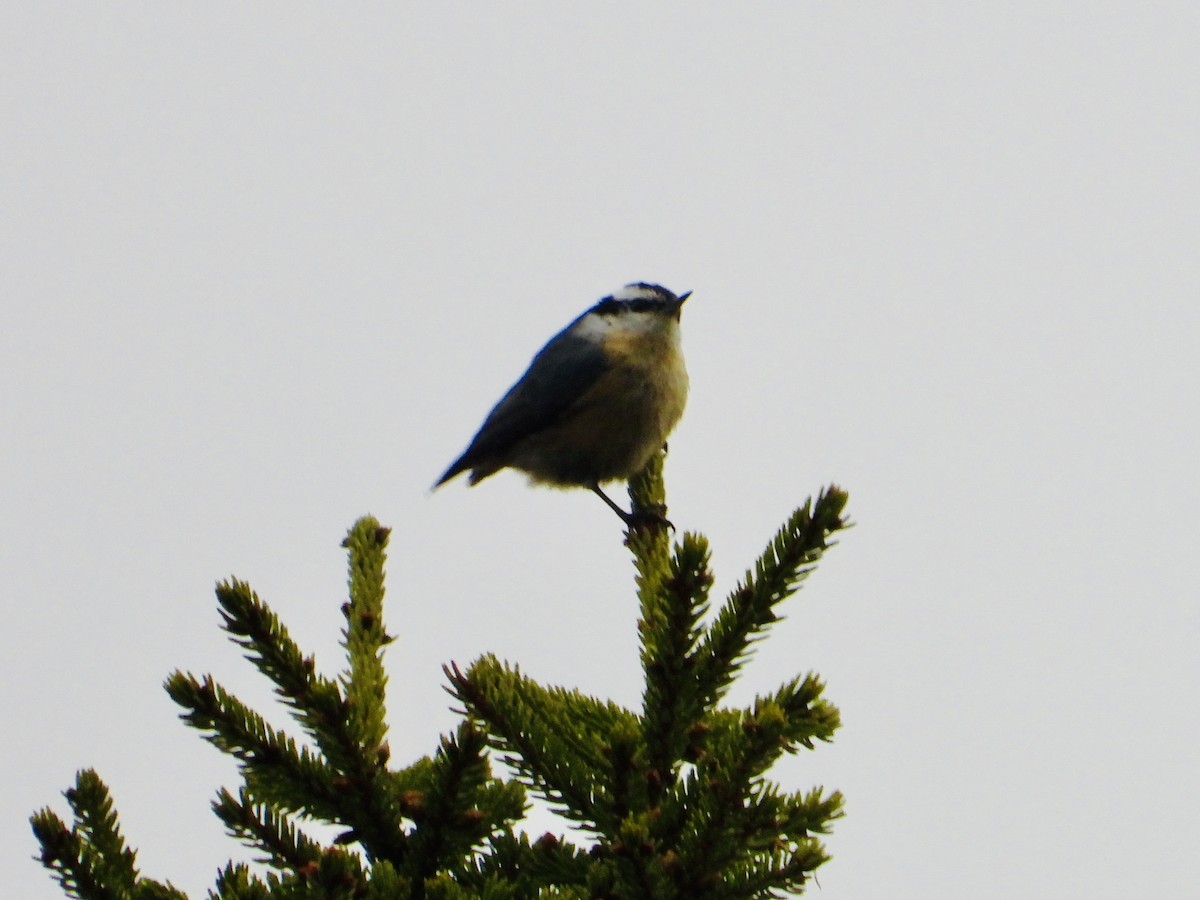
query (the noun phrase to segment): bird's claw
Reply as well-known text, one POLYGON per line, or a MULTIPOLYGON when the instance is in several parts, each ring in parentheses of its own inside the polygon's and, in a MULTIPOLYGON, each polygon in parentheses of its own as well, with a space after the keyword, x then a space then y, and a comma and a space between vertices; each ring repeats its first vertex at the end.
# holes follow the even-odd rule
POLYGON ((623 513, 622 518, 630 531, 665 528, 675 531, 675 527, 665 514, 665 505, 632 510, 630 513, 623 513))

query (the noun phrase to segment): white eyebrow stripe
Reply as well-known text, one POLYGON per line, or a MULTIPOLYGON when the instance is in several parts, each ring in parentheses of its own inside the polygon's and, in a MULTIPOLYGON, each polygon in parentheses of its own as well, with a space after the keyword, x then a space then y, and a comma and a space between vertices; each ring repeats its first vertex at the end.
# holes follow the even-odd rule
POLYGON ((652 299, 665 298, 668 293, 663 289, 650 287, 640 284, 632 284, 621 288, 611 294, 612 299, 622 301, 641 299, 652 299))

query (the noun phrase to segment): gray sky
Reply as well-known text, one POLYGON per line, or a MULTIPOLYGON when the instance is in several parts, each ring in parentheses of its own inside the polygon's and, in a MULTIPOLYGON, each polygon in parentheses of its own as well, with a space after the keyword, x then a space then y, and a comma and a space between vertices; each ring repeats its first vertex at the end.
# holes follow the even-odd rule
POLYGON ((1200 793, 1197 414, 1200 20, 1194 4, 602 4, 577 13, 565 4, 167 4, 12 4, 0 31, 3 452, 0 463, 0 575, 4 601, 3 869, 13 897, 60 896, 37 863, 26 819, 90 765, 109 783, 143 871, 201 896, 228 857, 246 858, 207 809, 217 786, 236 783, 232 766, 180 722, 160 683, 174 667, 211 673, 281 725, 288 720, 218 628, 212 583, 232 573, 249 580, 328 672, 338 667, 344 530, 367 511, 393 527, 389 599, 392 750, 398 764, 430 751, 452 723, 439 666, 492 651, 538 678, 636 705, 639 695, 632 571, 615 517, 589 494, 528 489, 517 475, 427 492, 542 342, 598 297, 633 279, 696 291, 683 322, 693 392, 666 469, 673 521, 709 535, 722 598, 792 508, 831 480, 849 489, 855 522, 748 668, 736 701, 812 668, 845 719, 837 741, 777 767, 786 788, 837 787, 849 797, 816 897, 1180 897, 1193 890, 1200 793))

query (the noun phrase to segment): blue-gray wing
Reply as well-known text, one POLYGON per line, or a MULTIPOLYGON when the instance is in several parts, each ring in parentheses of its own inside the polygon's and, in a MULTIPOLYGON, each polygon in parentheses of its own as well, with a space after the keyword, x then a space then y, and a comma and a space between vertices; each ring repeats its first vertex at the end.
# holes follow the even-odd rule
MULTIPOLYGON (((500 460, 519 441, 556 424, 577 399, 595 383, 606 368, 604 352, 596 343, 571 335, 570 326, 552 340, 535 356, 526 372, 493 409, 465 452, 450 467, 437 483, 441 484, 463 471, 477 467, 493 470, 503 464, 500 460)), ((476 475, 483 478, 491 471, 485 471, 476 475)))

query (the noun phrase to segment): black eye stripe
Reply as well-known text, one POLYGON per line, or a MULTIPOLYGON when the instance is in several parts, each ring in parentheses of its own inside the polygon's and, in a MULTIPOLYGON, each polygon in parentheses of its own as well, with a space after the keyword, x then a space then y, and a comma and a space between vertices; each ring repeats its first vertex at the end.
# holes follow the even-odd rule
POLYGON ((637 298, 626 300, 618 300, 608 296, 595 305, 593 311, 601 315, 614 315, 624 312, 665 312, 673 310, 677 304, 676 300, 663 298, 637 298))

